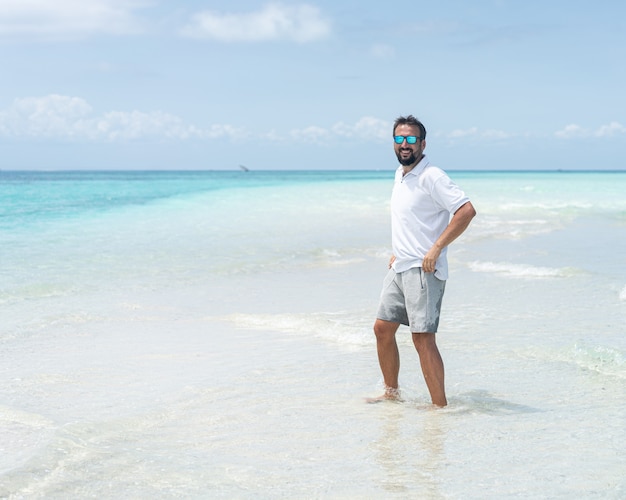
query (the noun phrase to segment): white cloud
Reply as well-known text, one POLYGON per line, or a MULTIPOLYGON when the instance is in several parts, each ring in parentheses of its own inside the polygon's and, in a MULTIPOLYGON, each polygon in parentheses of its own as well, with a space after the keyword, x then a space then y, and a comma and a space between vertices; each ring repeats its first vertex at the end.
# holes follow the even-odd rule
POLYGON ((323 128, 315 126, 310 126, 303 129, 298 129, 290 131, 290 135, 293 139, 298 140, 305 142, 309 142, 318 143, 322 142, 330 136, 329 131, 323 128))
POLYGON ((563 129, 554 133, 556 136, 562 138, 578 138, 588 136, 588 131, 579 126, 575 124, 569 124, 563 129))
POLYGON ((186 124, 177 116, 160 111, 147 112, 135 111, 110 111, 98 116, 94 115, 92 107, 82 98, 57 95, 50 95, 42 97, 32 97, 16 99, 8 109, 0 112, 0 135, 19 138, 107 140, 111 141, 136 139, 150 137, 159 137, 184 140, 192 138, 209 139, 227 136, 233 136, 243 133, 230 125, 214 125, 207 129, 201 129, 195 126, 186 124))
POLYGON ((262 139, 273 142, 280 142, 286 139, 281 135, 274 129, 273 129, 268 132, 263 134, 261 134, 262 139))
POLYGON ((330 127, 329 129, 316 126, 312 126, 301 129, 292 130, 289 134, 292 139, 301 140, 305 142, 312 142, 316 143, 331 142, 335 137, 346 138, 344 137, 352 138, 359 141, 383 141, 391 137, 392 124, 383 120, 372 117, 363 117, 353 124, 347 124, 343 122, 339 122, 330 127))
POLYGON ((185 125, 181 119, 175 116, 159 111, 147 113, 138 111, 125 112, 113 111, 105 113, 101 118, 95 120, 95 131, 98 136, 103 136, 110 140, 125 139, 136 139, 148 136, 163 136, 169 138, 187 139, 191 137, 199 137, 203 132, 193 126, 185 125))
POLYGON ((481 130, 477 127, 471 127, 467 129, 456 129, 446 134, 443 134, 446 138, 451 140, 473 138, 490 141, 497 140, 502 140, 510 138, 515 135, 501 130, 493 129, 481 130))
POLYGON ((473 127, 468 129, 456 129, 448 134, 448 138, 453 139, 470 137, 474 137, 478 135, 478 131, 477 127, 473 127))
MULTIPOLYGON (((185 123, 180 117, 161 111, 110 111, 99 114, 95 113, 91 105, 85 99, 54 94, 42 97, 30 97, 17 99, 5 110, 0 110, 0 136, 15 138, 67 140, 118 141, 155 137, 182 140, 195 138, 200 139, 214 139, 222 137, 236 138, 249 135, 243 129, 230 125, 213 125, 207 128, 201 128, 185 123)), ((350 138, 356 141, 384 141, 391 136, 392 123, 372 117, 363 117, 351 125, 340 121, 329 128, 310 126, 300 129, 295 129, 284 135, 272 130, 267 133, 258 135, 258 139, 276 141, 292 140, 319 144, 332 142, 336 138, 350 138)))
POLYGON ((332 127, 332 131, 338 135, 349 137, 355 137, 366 140, 381 140, 390 139, 392 134, 392 123, 372 117, 363 117, 353 125, 349 125, 339 122, 332 127))
POLYGON ((63 136, 70 138, 84 135, 85 120, 92 111, 91 106, 84 100, 80 98, 55 95, 50 95, 42 98, 29 97, 15 100, 10 108, 6 111, 0 111, 0 131, 3 135, 16 136, 46 137, 63 136))
POLYGON ((147 5, 145 1, 128 0, 3 0, 0 3, 0 37, 22 37, 26 36, 44 38, 78 38, 94 34, 111 34, 115 35, 141 32, 140 22, 134 17, 134 11, 147 5))
POLYGON ((305 4, 289 6, 271 2, 260 11, 247 13, 219 13, 212 11, 204 11, 194 15, 190 24, 182 30, 182 35, 196 38, 213 39, 226 42, 251 41, 261 41, 285 39, 303 43, 325 38, 331 32, 330 21, 323 16, 318 8, 305 4))
POLYGON ((613 137, 617 135, 626 134, 626 127, 618 122, 614 121, 608 124, 600 126, 598 129, 594 130, 584 128, 576 124, 569 124, 563 129, 555 132, 555 136, 565 139, 578 138, 587 138, 596 137, 600 138, 613 137))
POLYGON ((497 140, 506 139, 512 137, 512 134, 499 130, 494 129, 490 129, 483 132, 482 131, 481 137, 485 138, 486 139, 492 139, 497 140))
POLYGON ((622 134, 626 133, 626 127, 625 127, 619 123, 614 121, 607 125, 602 125, 599 129, 595 131, 594 135, 598 137, 611 137, 615 135, 622 134))

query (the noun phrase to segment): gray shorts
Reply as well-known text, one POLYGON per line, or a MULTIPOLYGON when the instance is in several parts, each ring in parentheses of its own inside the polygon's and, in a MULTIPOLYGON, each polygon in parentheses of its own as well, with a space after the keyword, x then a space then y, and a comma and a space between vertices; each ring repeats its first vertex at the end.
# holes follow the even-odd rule
POLYGON ((434 273, 424 273, 421 268, 413 268, 401 273, 397 273, 391 268, 384 280, 377 316, 378 319, 408 325, 412 333, 437 333, 442 301, 445 289, 445 282, 435 277, 434 273))

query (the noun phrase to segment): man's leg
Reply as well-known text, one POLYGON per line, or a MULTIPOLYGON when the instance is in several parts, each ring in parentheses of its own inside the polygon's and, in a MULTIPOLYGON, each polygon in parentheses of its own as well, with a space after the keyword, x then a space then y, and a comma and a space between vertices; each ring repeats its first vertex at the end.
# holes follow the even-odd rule
POLYGON ((379 319, 375 319, 374 330, 376 336, 378 357, 380 366, 383 376, 385 387, 385 394, 380 398, 385 399, 399 399, 398 382, 400 363, 399 353, 395 335, 400 324, 379 319))
POLYGON ((442 359, 437 346, 434 333, 413 333, 412 336, 414 344, 418 353, 423 374, 426 384, 430 393, 433 404, 442 407, 447 406, 444 381, 444 367, 442 359))

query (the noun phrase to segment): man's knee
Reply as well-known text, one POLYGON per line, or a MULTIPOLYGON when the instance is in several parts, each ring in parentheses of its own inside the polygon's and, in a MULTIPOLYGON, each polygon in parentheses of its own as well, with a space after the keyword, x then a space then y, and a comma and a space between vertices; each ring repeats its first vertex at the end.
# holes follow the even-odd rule
POLYGON ((436 340, 435 333, 412 333, 413 342, 415 346, 418 351, 424 351, 432 349, 436 349, 436 340))
POLYGON ((399 325, 395 323, 379 319, 377 319, 373 327, 376 338, 380 341, 389 341, 395 338, 395 334, 397 330, 399 325))

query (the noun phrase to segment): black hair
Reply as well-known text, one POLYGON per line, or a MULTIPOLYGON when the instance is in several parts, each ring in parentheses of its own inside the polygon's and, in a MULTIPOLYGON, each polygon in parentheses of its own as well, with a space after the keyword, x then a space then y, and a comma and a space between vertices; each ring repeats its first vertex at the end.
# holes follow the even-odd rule
POLYGON ((416 118, 412 115, 405 116, 407 117, 402 116, 398 117, 395 121, 393 129, 393 135, 395 135, 395 131, 398 126, 402 125, 406 125, 415 126, 419 128, 420 132, 420 139, 423 140, 426 138, 426 130, 424 125, 416 118))

